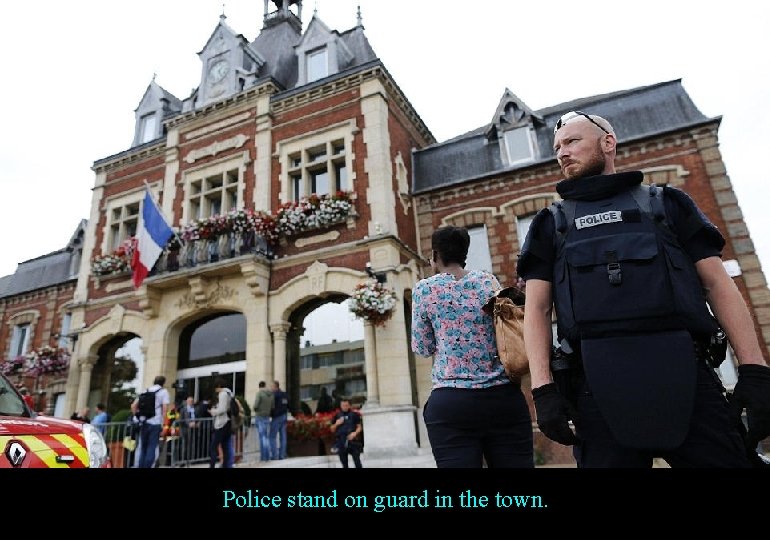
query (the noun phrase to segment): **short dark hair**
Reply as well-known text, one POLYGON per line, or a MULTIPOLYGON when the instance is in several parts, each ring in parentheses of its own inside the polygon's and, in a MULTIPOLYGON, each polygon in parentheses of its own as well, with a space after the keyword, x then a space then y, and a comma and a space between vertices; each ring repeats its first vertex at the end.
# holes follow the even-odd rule
POLYGON ((100 402, 101 403, 97 403, 96 407, 101 410, 103 410, 105 409, 105 405, 104 404, 100 402))
POLYGON ((266 387, 266 382, 264 381, 260 381, 258 385, 260 387, 258 388, 262 388, 266 387))
POLYGON ((225 388, 227 383, 226 384, 226 380, 222 377, 216 377, 214 381, 214 387, 217 388, 225 388))
POLYGON ((431 238, 432 248, 438 255, 446 266, 455 262, 464 268, 470 243, 470 237, 466 228, 453 226, 445 226, 434 231, 431 238))
POLYGON ((166 377, 162 375, 159 375, 154 378, 154 384, 156 384, 160 386, 164 386, 166 382, 166 377))

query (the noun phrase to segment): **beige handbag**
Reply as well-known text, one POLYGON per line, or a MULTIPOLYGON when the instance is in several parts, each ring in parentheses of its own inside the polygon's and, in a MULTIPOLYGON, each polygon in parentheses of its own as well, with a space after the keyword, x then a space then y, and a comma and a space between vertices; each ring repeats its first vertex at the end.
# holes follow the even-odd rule
POLYGON ((523 330, 524 318, 524 292, 515 287, 508 287, 500 290, 484 305, 483 310, 493 316, 498 355, 510 379, 517 380, 529 373, 529 365, 524 346, 523 330))

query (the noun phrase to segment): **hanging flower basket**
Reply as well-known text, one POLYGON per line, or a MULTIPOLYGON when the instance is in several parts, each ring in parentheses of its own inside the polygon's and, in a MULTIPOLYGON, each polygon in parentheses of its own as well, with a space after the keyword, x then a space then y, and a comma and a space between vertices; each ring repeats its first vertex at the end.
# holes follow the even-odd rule
POLYGON ((3 361, 0 365, 0 373, 6 376, 12 376, 21 374, 24 370, 27 360, 27 356, 21 355, 14 358, 3 361))
POLYGON ((392 316, 397 300, 395 292, 376 280, 371 279, 357 285, 349 300, 349 309, 356 317, 367 321, 376 326, 383 326, 392 316))
POLYGON ((61 374, 69 368, 70 352, 63 348, 57 348, 45 346, 32 352, 27 355, 28 364, 25 374, 32 376, 61 374))

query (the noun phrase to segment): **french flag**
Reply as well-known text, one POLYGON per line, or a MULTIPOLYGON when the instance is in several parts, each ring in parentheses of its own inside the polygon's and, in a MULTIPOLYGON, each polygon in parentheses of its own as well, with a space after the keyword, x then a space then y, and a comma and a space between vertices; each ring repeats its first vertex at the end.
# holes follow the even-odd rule
POLYGON ((167 243, 174 233, 163 217, 150 193, 147 188, 144 200, 142 212, 142 218, 138 225, 137 238, 137 245, 134 251, 131 265, 133 273, 132 277, 135 288, 140 286, 153 267, 167 243))

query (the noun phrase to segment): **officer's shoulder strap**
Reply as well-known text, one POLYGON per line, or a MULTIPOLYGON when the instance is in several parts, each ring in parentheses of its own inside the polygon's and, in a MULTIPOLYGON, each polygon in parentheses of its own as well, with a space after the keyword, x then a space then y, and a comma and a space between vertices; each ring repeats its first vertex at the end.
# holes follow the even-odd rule
POLYGON ((576 202, 573 200, 558 200, 560 201, 555 201, 549 206, 549 210, 552 214, 554 219, 554 225, 558 235, 565 236, 570 226, 574 221, 576 210, 576 202))
POLYGON ((566 243, 566 236, 569 231, 571 226, 574 222, 576 210, 576 202, 573 200, 561 200, 553 202, 549 207, 549 210, 553 216, 554 220, 554 227, 556 243, 556 253, 558 254, 564 247, 566 243))
POLYGON ((640 185, 630 191, 640 210, 646 214, 654 223, 664 231, 673 235, 673 232, 667 220, 663 198, 664 189, 654 184, 646 185, 640 185))

